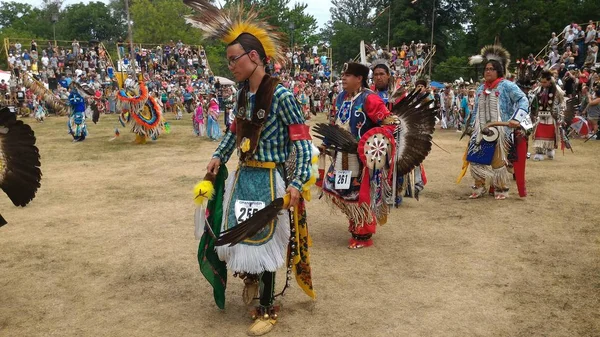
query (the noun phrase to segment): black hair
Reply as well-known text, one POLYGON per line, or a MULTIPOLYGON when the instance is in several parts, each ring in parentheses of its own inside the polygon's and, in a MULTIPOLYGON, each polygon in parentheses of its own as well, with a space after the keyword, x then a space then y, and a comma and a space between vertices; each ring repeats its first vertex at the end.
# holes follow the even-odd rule
POLYGON ((376 65, 373 69, 374 72, 377 68, 382 69, 387 73, 385 74, 390 75, 390 72, 388 67, 384 64, 380 64, 376 65))
POLYGON ((245 52, 249 52, 253 50, 257 52, 261 61, 262 61, 265 66, 268 64, 265 50, 259 40, 254 36, 248 33, 241 33, 235 40, 228 44, 228 47, 236 44, 240 44, 242 48, 243 48, 245 52))
POLYGON ((551 71, 545 70, 541 72, 540 79, 544 79, 548 81, 552 81, 553 77, 553 73, 551 71))
POLYGON ((487 67, 487 64, 491 64, 494 69, 497 73, 498 74, 498 78, 503 77, 504 77, 505 73, 504 73, 505 71, 503 66, 499 61, 495 60, 488 60, 485 64, 487 67))

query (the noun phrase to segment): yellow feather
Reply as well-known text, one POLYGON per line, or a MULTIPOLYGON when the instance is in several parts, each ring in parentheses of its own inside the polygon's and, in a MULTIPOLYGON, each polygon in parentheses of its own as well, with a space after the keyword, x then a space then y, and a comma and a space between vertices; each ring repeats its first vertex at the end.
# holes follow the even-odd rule
POLYGON ((213 183, 207 180, 203 180, 196 184, 193 190, 194 196, 194 201, 197 206, 205 205, 208 200, 212 199, 214 192, 214 188, 213 183))
POLYGON ((283 207, 286 208, 287 208, 291 200, 291 195, 288 193, 286 193, 283 197, 283 207))
POLYGON ((307 201, 311 201, 311 193, 310 189, 306 190, 302 192, 302 197, 307 201))
POLYGON ((254 24, 247 22, 241 22, 237 21, 239 22, 234 23, 229 32, 224 38, 223 41, 227 44, 232 42, 243 33, 247 33, 252 35, 257 38, 262 45, 264 49, 267 56, 273 58, 279 57, 281 53, 279 51, 277 45, 271 36, 268 31, 254 24))

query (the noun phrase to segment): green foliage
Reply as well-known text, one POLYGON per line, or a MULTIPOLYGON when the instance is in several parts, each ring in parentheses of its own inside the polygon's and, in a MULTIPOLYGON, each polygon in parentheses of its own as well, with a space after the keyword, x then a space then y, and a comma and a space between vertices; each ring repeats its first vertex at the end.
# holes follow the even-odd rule
POLYGON ((546 44, 550 38, 552 32, 560 34, 566 25, 572 22, 585 23, 590 19, 596 20, 600 19, 600 1, 592 0, 571 1, 567 0, 512 0, 494 1, 474 0, 474 15, 472 19, 473 29, 479 46, 492 43, 497 40, 510 51, 513 57, 525 57, 530 53, 537 54, 546 44))
MULTIPOLYGON (((300 45, 316 43, 320 37, 316 34, 317 28, 317 20, 311 15, 306 13, 307 4, 296 1, 290 9, 290 4, 291 0, 242 0, 246 8, 251 8, 252 6, 261 12, 259 16, 275 27, 279 27, 281 32, 285 33, 291 43, 292 33, 290 27, 290 23, 294 24, 293 36, 294 44, 300 45)), ((230 6, 239 3, 239 0, 225 0, 225 6, 230 6)))
POLYGON ((333 54, 334 69, 339 68, 341 64, 355 58, 359 53, 360 40, 364 40, 366 43, 370 43, 373 27, 371 11, 373 5, 371 0, 332 0, 331 18, 323 32, 323 37, 328 40, 331 46, 333 54))
POLYGON ((176 41, 180 40, 186 44, 196 45, 200 44, 201 38, 200 31, 191 27, 191 25, 186 24, 184 16, 192 13, 191 10, 180 1, 164 0, 134 0, 130 7, 130 12, 133 23, 133 40, 145 43, 164 43, 171 40, 176 41))
POLYGON ((458 56, 452 56, 444 61, 436 65, 432 74, 432 79, 437 81, 444 82, 451 82, 461 77, 466 81, 472 79, 477 82, 478 76, 475 68, 468 66, 468 57, 466 56, 456 57, 458 56))
POLYGON ((2 1, 0 4, 0 27, 6 28, 15 25, 22 25, 22 17, 27 17, 34 9, 31 5, 14 1, 6 2, 2 1))
POLYGON ((114 41, 124 36, 126 31, 126 26, 113 15, 110 8, 104 3, 99 1, 85 4, 81 3, 76 3, 65 8, 57 25, 57 38, 64 40, 69 40, 76 39, 84 41, 94 40, 105 41, 114 41))
POLYGON ((208 63, 213 73, 217 76, 229 77, 231 74, 228 69, 226 59, 226 48, 225 44, 220 41, 207 41, 203 46, 205 50, 207 57, 208 63))

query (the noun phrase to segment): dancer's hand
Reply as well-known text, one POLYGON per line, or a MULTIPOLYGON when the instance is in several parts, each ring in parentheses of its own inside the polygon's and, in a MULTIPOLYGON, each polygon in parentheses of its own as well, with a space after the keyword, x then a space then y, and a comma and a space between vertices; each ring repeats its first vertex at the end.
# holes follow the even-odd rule
POLYGON ((290 196, 290 201, 288 205, 287 204, 287 209, 288 209, 297 205, 300 199, 300 192, 295 188, 291 186, 289 186, 286 191, 290 196))
POLYGON ((520 127, 521 126, 519 121, 515 120, 510 120, 509 123, 509 127, 511 128, 515 128, 515 129, 520 127))
POLYGON ((219 169, 221 164, 221 159, 219 158, 212 158, 207 167, 207 172, 217 175, 219 169))

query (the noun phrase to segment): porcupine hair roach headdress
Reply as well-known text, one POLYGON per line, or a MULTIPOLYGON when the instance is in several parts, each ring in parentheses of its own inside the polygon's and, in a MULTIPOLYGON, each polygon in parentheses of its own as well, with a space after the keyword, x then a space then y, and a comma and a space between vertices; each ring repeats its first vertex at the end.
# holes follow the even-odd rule
MULTIPOLYGON (((202 30, 205 34, 205 38, 209 38, 220 39, 228 45, 233 44, 242 34, 249 34, 256 38, 260 43, 264 49, 263 62, 266 64, 271 59, 277 62, 285 62, 285 57, 282 47, 282 36, 276 28, 263 21, 258 18, 259 12, 252 7, 248 9, 244 7, 243 2, 240 2, 227 8, 220 9, 211 4, 209 0, 183 0, 184 4, 195 10, 197 14, 186 17, 186 21, 193 26, 202 30)), ((258 50, 259 56, 262 51, 258 50)), ((246 48, 242 42, 242 47, 246 48)))
POLYGON ((495 61, 499 62, 502 66, 504 70, 504 76, 507 76, 508 72, 508 67, 510 63, 510 55, 508 51, 499 45, 487 45, 482 48, 479 55, 475 55, 470 57, 469 64, 473 65, 491 61, 495 61))

